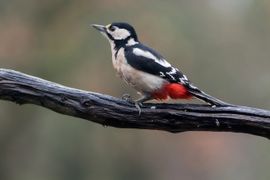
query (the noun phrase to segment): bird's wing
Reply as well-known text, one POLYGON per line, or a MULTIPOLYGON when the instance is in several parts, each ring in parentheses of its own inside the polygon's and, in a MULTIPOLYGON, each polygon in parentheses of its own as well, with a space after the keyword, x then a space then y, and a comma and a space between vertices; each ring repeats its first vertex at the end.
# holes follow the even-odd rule
POLYGON ((174 83, 180 83, 184 85, 192 95, 210 104, 215 105, 223 106, 224 105, 228 105, 228 103, 222 101, 205 93, 192 84, 183 73, 176 68, 172 67, 162 56, 152 49, 148 47, 142 45, 138 46, 131 47, 125 50, 125 55, 129 65, 138 70, 149 73, 150 74, 155 75, 167 80, 168 81, 174 83))
POLYGON ((189 81, 185 75, 176 68, 172 67, 171 64, 166 61, 162 56, 152 49, 146 46, 142 45, 138 46, 136 46, 126 49, 125 54, 128 64, 132 66, 134 68, 141 71, 146 72, 150 74, 158 76, 170 82, 180 83, 185 85, 189 84, 189 81))

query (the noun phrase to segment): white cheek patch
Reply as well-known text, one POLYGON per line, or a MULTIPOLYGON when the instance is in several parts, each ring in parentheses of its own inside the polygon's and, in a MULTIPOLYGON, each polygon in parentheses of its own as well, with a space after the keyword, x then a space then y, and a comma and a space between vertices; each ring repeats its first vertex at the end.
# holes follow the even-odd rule
POLYGON ((109 32, 111 35, 115 40, 121 40, 125 39, 131 35, 129 31, 125 29, 121 29, 117 28, 112 32, 109 32))

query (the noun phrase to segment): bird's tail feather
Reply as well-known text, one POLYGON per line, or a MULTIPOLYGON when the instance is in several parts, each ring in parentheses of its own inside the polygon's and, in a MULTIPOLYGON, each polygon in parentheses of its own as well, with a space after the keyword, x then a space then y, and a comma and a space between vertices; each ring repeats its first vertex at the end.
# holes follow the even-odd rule
POLYGON ((188 87, 187 87, 190 93, 194 96, 201 100, 203 100, 203 101, 212 105, 219 106, 227 106, 231 104, 228 103, 211 96, 200 90, 196 87, 192 85, 188 85, 188 87))

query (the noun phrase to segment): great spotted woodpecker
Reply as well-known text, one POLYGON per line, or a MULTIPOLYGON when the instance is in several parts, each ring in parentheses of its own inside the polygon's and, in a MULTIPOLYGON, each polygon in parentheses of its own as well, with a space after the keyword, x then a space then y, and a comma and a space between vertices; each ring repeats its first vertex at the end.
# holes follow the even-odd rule
POLYGON ((214 106, 223 106, 228 104, 203 92, 193 85, 191 83, 185 75, 178 69, 174 67, 169 63, 155 50, 141 43, 138 38, 134 28, 129 24, 121 22, 116 22, 105 26, 94 24, 92 26, 99 31, 108 39, 111 46, 112 58, 113 65, 120 77, 127 83, 136 89, 142 96, 142 97, 135 101, 135 104, 138 109, 140 115, 141 111, 140 105, 144 102, 153 99, 164 100, 168 98, 177 99, 189 99, 194 96, 214 106))

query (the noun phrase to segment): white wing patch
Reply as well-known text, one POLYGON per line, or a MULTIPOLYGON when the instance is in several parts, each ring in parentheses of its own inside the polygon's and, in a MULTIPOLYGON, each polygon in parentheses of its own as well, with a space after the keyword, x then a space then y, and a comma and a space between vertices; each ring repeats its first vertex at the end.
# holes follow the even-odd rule
POLYGON ((183 75, 180 79, 179 77, 180 82, 184 84, 189 83, 189 81, 187 77, 183 74, 183 75))
POLYGON ((184 80, 188 80, 188 77, 187 79, 186 75, 183 74, 183 78, 184 80))
POLYGON ((163 59, 158 59, 155 55, 154 56, 151 52, 142 50, 143 49, 135 48, 134 47, 133 52, 134 54, 138 56, 142 56, 153 60, 157 63, 165 67, 171 67, 171 64, 167 62, 167 61, 163 59))
POLYGON ((176 74, 177 70, 176 69, 172 67, 171 71, 169 72, 166 73, 168 74, 176 74))
POLYGON ((169 77, 167 78, 173 81, 178 82, 179 82, 183 84, 189 84, 189 81, 187 77, 180 72, 179 71, 177 68, 172 67, 170 63, 169 63, 164 59, 160 59, 153 54, 149 51, 138 48, 133 48, 133 51, 134 55, 139 56, 145 57, 146 58, 151 59, 155 61, 155 63, 157 63, 166 68, 167 68, 166 71, 159 71, 159 77, 164 78, 169 77))
POLYGON ((162 77, 166 77, 164 73, 160 71, 159 73, 161 74, 158 76, 162 77))
POLYGON ((171 71, 165 73, 168 75, 174 80, 176 80, 174 76, 172 75, 176 74, 177 70, 176 69, 172 67, 171 70, 171 71))

